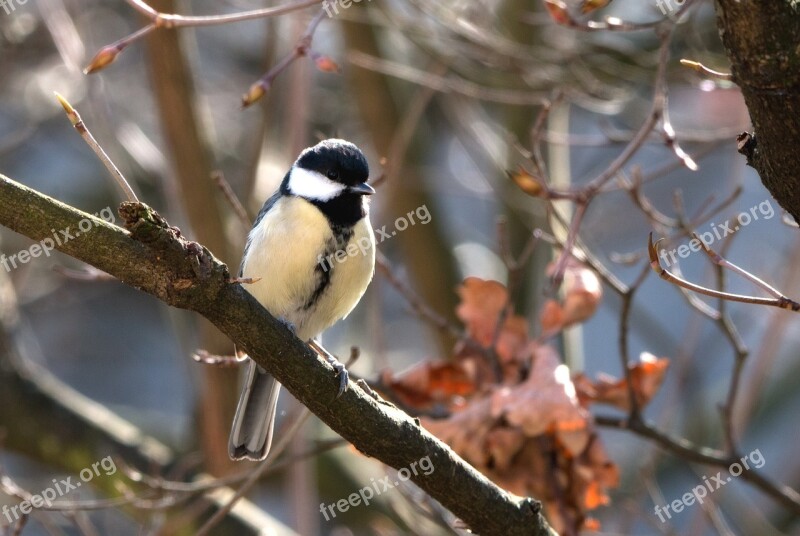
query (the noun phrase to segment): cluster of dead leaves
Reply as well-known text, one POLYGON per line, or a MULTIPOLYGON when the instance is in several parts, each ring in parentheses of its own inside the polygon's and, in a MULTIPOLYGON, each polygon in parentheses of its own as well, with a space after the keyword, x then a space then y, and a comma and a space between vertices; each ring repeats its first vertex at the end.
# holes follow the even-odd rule
MULTIPOLYGON (((465 326, 466 338, 456 346, 453 359, 446 361, 423 362, 397 377, 385 372, 381 383, 408 409, 427 416, 420 421, 429 431, 447 443, 462 457, 502 487, 515 494, 535 497, 543 501, 548 519, 557 532, 573 533, 581 529, 600 527, 589 516, 590 511, 609 502, 607 490, 618 485, 618 469, 608 456, 596 431, 588 408, 591 403, 606 403, 625 410, 629 407, 629 389, 626 381, 604 377, 595 382, 582 375, 573 377, 553 346, 530 338, 527 320, 510 312, 507 289, 499 282, 468 278, 459 289, 461 301, 456 313, 465 326), (492 358, 500 366, 491 366, 492 358)), ((571 263, 565 275, 564 299, 545 304, 540 320, 543 333, 552 334, 567 326, 587 320, 594 312, 600 299, 600 285, 595 275, 578 263, 571 263)), ((641 408, 657 393, 669 361, 644 354, 640 364, 631 365, 632 390, 641 408)))

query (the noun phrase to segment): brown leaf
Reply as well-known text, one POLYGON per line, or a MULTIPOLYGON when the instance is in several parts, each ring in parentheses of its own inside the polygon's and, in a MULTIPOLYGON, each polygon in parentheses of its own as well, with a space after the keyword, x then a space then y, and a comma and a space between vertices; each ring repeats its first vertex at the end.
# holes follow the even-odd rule
POLYGON ((551 17, 556 23, 564 25, 570 25, 571 20, 566 3, 560 0, 544 0, 544 4, 551 17))
POLYGON ((421 418, 421 423, 429 432, 438 437, 468 461, 477 467, 485 467, 489 460, 489 453, 485 446, 486 436, 495 423, 489 414, 489 401, 485 398, 472 402, 461 411, 454 412, 448 419, 437 419, 421 418))
MULTIPOLYGON (((560 303, 553 300, 547 300, 543 306, 539 320, 545 334, 551 334, 570 326, 588 320, 595 312, 602 298, 602 287, 599 279, 594 272, 574 259, 570 259, 564 273, 563 290, 564 297, 560 303)), ((548 272, 552 272, 554 265, 550 265, 548 272)))
POLYGON ((543 332, 548 333, 560 331, 564 325, 564 313, 563 309, 559 303, 552 299, 547 299, 543 305, 540 314, 539 319, 543 332))
POLYGON ((485 345, 491 343, 500 313, 508 303, 508 296, 505 286, 496 281, 488 281, 473 277, 467 277, 458 290, 461 301, 456 310, 456 314, 465 325, 472 338, 485 345))
POLYGON ((496 427, 489 431, 486 437, 485 444, 487 453, 493 462, 493 467, 498 471, 503 471, 508 470, 511 466, 515 455, 522 447, 526 439, 521 431, 513 428, 496 427))
MULTIPOLYGON (((603 374, 594 382, 582 375, 578 375, 574 380, 581 401, 586 405, 591 402, 608 404, 626 411, 630 411, 630 398, 628 392, 627 380, 623 378, 618 380, 603 374)), ((643 352, 640 356, 640 362, 629 364, 634 394, 640 408, 646 406, 659 390, 664 378, 670 362, 668 358, 659 358, 647 352, 643 352)))
POLYGON ((405 405, 421 410, 425 409, 438 402, 448 404, 454 396, 466 396, 475 391, 474 372, 471 368, 469 362, 422 362, 415 365, 396 377, 389 371, 385 371, 382 375, 382 383, 390 389, 405 405))
POLYGON ((453 448, 457 453, 500 486, 514 494, 535 496, 542 501, 548 518, 554 527, 563 531, 580 529, 586 521, 589 510, 610 502, 606 490, 619 482, 618 469, 608 458, 587 412, 580 407, 569 379, 569 371, 560 363, 555 350, 549 347, 538 347, 536 351, 530 378, 519 385, 498 387, 489 396, 473 396, 467 404, 444 419, 422 418, 422 425, 453 448))
POLYGON ((575 433, 567 442, 571 451, 576 453, 582 451, 588 440, 588 430, 589 415, 580 405, 567 367, 561 363, 555 350, 549 346, 541 346, 536 351, 532 369, 527 380, 523 383, 512 388, 504 388, 495 392, 492 398, 491 415, 496 418, 501 417, 510 424, 520 428, 529 437, 537 436, 549 431, 575 433))
POLYGON ((564 300, 563 304, 564 316, 564 325, 566 326, 585 321, 594 314, 602 297, 602 287, 599 279, 593 271, 580 263, 571 260, 568 264, 564 274, 564 300))
POLYGON ((586 14, 606 6, 610 3, 611 0, 583 0, 581 7, 581 13, 586 14))
MULTIPOLYGON (((484 280, 474 277, 470 277, 465 279, 458 291, 461 301, 456 310, 456 314, 465 325, 469 336, 484 347, 490 347, 494 341, 501 313, 505 307, 509 306, 507 289, 498 281, 484 280)), ((526 320, 522 317, 511 314, 507 314, 497 341, 496 352, 504 363, 512 363, 523 354, 528 342, 528 325, 526 320)))

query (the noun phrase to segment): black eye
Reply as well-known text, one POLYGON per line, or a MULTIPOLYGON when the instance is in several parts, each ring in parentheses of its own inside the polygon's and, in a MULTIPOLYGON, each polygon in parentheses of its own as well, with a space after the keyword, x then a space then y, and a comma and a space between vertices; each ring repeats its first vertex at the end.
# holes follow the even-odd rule
POLYGON ((327 177, 332 180, 336 180, 340 177, 338 171, 334 170, 329 170, 326 174, 327 177))

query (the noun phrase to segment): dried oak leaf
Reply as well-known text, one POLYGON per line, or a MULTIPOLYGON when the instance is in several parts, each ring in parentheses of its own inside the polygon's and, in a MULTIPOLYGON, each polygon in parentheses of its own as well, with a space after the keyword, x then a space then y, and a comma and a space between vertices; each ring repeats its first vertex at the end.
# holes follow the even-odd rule
POLYGON ((564 313, 563 308, 556 300, 548 299, 544 303, 540 312, 539 320, 543 333, 554 333, 559 331, 565 326, 564 313))
MULTIPOLYGON (((467 277, 457 291, 462 300, 455 310, 458 318, 463 322, 470 337, 484 347, 490 347, 495 341, 495 337, 501 313, 509 304, 507 289, 500 282, 471 277, 467 277)), ((508 313, 497 338, 496 352, 503 363, 515 362, 526 348, 528 341, 528 330, 527 321, 522 317, 508 313)))
MULTIPOLYGON (((455 451, 477 468, 486 467, 490 464, 491 453, 485 447, 488 433, 496 425, 489 412, 489 399, 481 398, 472 401, 460 411, 456 411, 446 419, 439 419, 421 418, 421 424, 430 432, 446 443, 455 451)), ((510 457, 510 453, 500 452, 501 456, 510 457)))
POLYGON ((606 6, 610 3, 611 0, 583 0, 581 3, 580 10, 582 14, 586 14, 606 6))
POLYGON ((420 410, 424 410, 437 403, 448 405, 452 402, 454 397, 463 397, 471 394, 476 390, 475 377, 475 368, 471 362, 467 361, 458 362, 422 362, 415 365, 395 377, 391 371, 383 371, 381 379, 381 383, 388 388, 406 405, 420 410))
POLYGON ((552 19, 557 23, 563 25, 568 25, 572 22, 566 3, 561 0, 544 0, 544 4, 552 19))
POLYGON ((554 300, 546 301, 540 313, 540 323, 544 333, 553 333, 577 323, 584 322, 594 314, 602 298, 602 286, 599 279, 594 272, 571 257, 565 270, 563 284, 564 296, 560 303, 554 300))
POLYGON ((497 386, 485 396, 480 390, 445 419, 422 418, 422 425, 446 443, 457 453, 500 486, 517 495, 532 495, 543 501, 548 518, 557 530, 565 531, 569 527, 576 530, 586 526, 598 526, 587 516, 591 510, 609 502, 606 490, 619 484, 618 469, 608 457, 593 427, 590 415, 580 403, 568 369, 561 363, 555 350, 549 346, 533 347, 532 367, 526 380, 513 386, 497 386))
POLYGON ((549 346, 540 346, 536 350, 532 369, 526 381, 516 386, 503 388, 492 394, 491 411, 493 418, 502 418, 510 424, 521 429, 529 438, 553 431, 557 437, 573 455, 577 455, 585 448, 589 438, 589 415, 579 403, 570 376, 569 369, 561 363, 555 350, 549 346))
MULTIPOLYGON (((595 383, 583 375, 578 375, 574 380, 579 398, 584 406, 590 403, 602 403, 614 406, 625 411, 630 411, 630 400, 628 391, 627 380, 623 378, 618 380, 606 375, 600 375, 595 383)), ((647 352, 642 352, 639 363, 632 363, 628 365, 630 371, 634 395, 640 408, 646 406, 659 390, 663 382, 670 362, 669 358, 659 358, 647 352)))

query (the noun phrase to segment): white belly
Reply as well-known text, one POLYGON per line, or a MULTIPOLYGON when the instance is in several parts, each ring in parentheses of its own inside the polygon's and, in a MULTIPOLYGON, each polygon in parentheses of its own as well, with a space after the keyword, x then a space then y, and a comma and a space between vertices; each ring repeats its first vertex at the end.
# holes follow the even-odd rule
POLYGON ((298 197, 282 197, 248 236, 249 245, 241 276, 248 278, 261 278, 257 283, 243 285, 272 315, 290 322, 296 327, 298 337, 304 340, 311 339, 348 314, 356 305, 368 286, 374 271, 375 254, 373 233, 368 217, 363 218, 352 229, 352 234, 347 242, 338 244, 342 251, 325 261, 325 255, 333 253, 334 235, 325 216, 312 204, 298 197))

